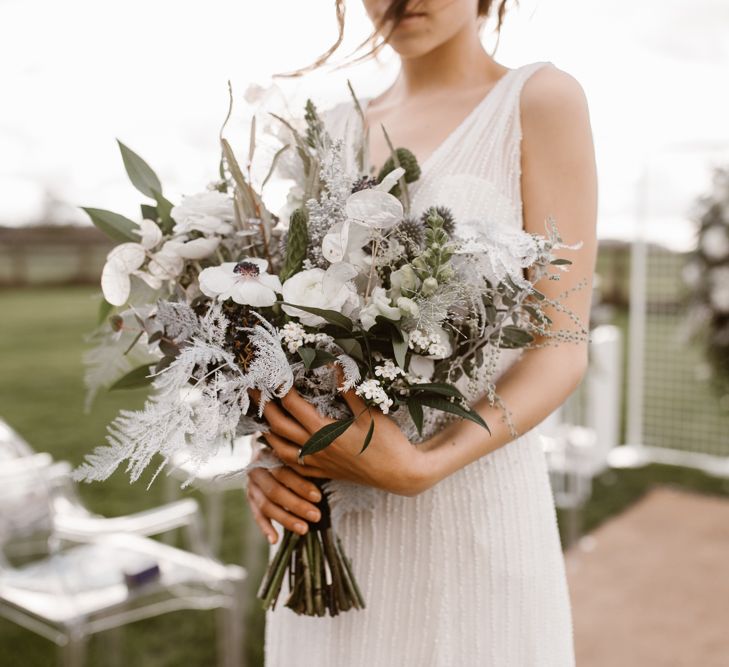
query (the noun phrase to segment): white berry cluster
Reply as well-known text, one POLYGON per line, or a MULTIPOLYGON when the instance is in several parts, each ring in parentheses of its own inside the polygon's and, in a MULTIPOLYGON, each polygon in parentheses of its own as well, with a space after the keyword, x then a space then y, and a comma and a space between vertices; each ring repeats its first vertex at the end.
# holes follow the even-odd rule
POLYGON ((296 322, 288 322, 280 329, 279 334, 281 340, 285 343, 287 348, 290 353, 295 353, 298 348, 307 343, 324 343, 332 341, 332 337, 323 333, 307 333, 302 325, 296 322))
POLYGON ((384 364, 375 366, 374 371, 374 375, 390 380, 394 380, 399 376, 404 374, 402 369, 391 360, 387 359, 384 364))
POLYGON ((356 394, 378 405, 384 414, 388 414, 389 409, 393 402, 388 396, 378 380, 374 379, 369 379, 360 383, 355 390, 356 394))
POLYGON ((448 349, 441 341, 441 337, 436 333, 429 334, 425 332, 416 329, 410 332, 408 343, 409 347, 418 353, 430 355, 434 357, 445 357, 448 353, 448 349))

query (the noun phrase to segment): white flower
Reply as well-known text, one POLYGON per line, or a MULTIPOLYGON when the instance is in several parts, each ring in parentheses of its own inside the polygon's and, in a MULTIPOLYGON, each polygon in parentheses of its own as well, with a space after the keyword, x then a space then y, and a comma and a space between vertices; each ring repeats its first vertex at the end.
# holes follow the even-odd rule
POLYGON ((332 263, 345 262, 356 266, 361 269, 369 268, 370 258, 362 249, 370 240, 371 232, 369 228, 352 220, 347 219, 333 224, 322 240, 322 253, 325 258, 332 263))
MULTIPOLYGON (((129 242, 118 245, 109 252, 101 276, 101 285, 105 300, 109 303, 116 306, 124 305, 129 297, 131 286, 130 274, 138 275, 146 281, 146 274, 138 270, 144 263, 147 256, 147 252, 156 246, 162 238, 162 233, 159 227, 154 221, 145 219, 139 224, 139 229, 134 231, 141 239, 139 243, 129 242)), ((150 284, 156 290, 160 285, 150 284)))
MULTIPOLYGON (((344 305, 350 305, 357 299, 357 294, 351 279, 357 274, 357 270, 349 264, 343 263, 337 263, 331 265, 326 271, 319 268, 305 270, 295 274, 286 280, 282 287, 283 300, 289 304, 339 311, 348 314, 344 305)), ((283 310, 288 314, 297 317, 303 325, 318 326, 324 324, 325 320, 318 316, 288 305, 282 305, 283 310)))
POLYGON ((233 231, 231 223, 234 219, 234 210, 233 201, 227 194, 215 191, 206 191, 197 194, 183 197, 182 203, 173 207, 170 214, 176 223, 172 232, 177 235, 197 231, 207 235, 226 235, 233 231))
POLYGON ((205 295, 222 300, 231 299, 237 303, 257 307, 272 306, 276 301, 276 293, 281 291, 281 283, 277 276, 266 273, 268 266, 267 260, 259 258, 247 257, 237 262, 226 262, 219 266, 206 268, 200 273, 199 278, 200 289, 205 295))
POLYGON ((408 344, 410 348, 419 353, 425 354, 429 359, 442 359, 452 355, 452 346, 447 333, 442 327, 435 327, 428 333, 416 329, 411 332, 409 337, 408 344))
POLYGON ((705 256, 711 260, 715 261, 719 261, 729 256, 729 236, 724 228, 717 225, 713 225, 704 231, 701 238, 701 249, 705 256))
POLYGON ((391 360, 387 359, 384 364, 375 366, 374 371, 375 376, 391 380, 395 380, 399 376, 404 374, 404 371, 391 360))
POLYGON ((418 317, 420 311, 418 306, 416 302, 409 298, 401 296, 396 301, 397 306, 403 316, 408 317, 418 317))
POLYGON ((430 358, 417 354, 412 354, 410 358, 408 369, 409 372, 421 378, 425 381, 430 381, 434 372, 434 360, 430 358))
POLYGON ((400 310, 392 305, 384 287, 375 287, 368 302, 360 311, 359 316, 361 322, 364 329, 368 330, 375 324, 377 315, 381 315, 391 320, 399 320, 401 316, 400 310))
POLYGON ((373 190, 383 191, 388 193, 395 186, 397 182, 405 173, 405 169, 401 167, 398 167, 387 174, 378 185, 374 186, 373 190))
POLYGON ((399 223, 403 219, 404 211, 401 201, 389 193, 375 189, 365 189, 349 195, 345 207, 348 218, 366 226, 377 229, 388 229, 399 223))
POLYGON ((389 398, 378 380, 374 379, 370 379, 362 382, 355 388, 355 393, 369 400, 378 405, 384 414, 388 414, 389 408, 394 402, 389 398))
POLYGON ((406 264, 401 267, 390 274, 391 289, 393 298, 399 296, 404 291, 415 291, 418 287, 420 281, 415 272, 410 264, 406 264))

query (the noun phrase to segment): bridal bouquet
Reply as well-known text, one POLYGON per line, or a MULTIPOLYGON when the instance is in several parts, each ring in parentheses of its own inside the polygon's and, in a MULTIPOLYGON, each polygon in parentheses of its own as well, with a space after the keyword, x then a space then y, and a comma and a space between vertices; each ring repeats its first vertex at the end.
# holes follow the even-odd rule
MULTIPOLYGON (((263 408, 295 387, 331 421, 303 445, 304 456, 326 448, 360 416, 351 414, 340 392, 354 390, 368 406, 394 418, 415 444, 431 431, 436 415, 467 419, 489 428, 467 399, 480 386, 496 401, 492 379, 501 350, 528 347, 539 337, 570 336, 552 329, 544 307, 557 304, 534 287, 545 276, 556 279, 569 262, 552 254, 562 244, 551 219, 544 237, 483 221, 460 221, 445 207, 433 206, 416 215, 411 210, 409 189, 421 175, 415 156, 405 148, 394 148, 379 174, 367 169, 366 132, 355 147, 331 137, 311 100, 301 119, 276 116, 282 139, 260 188, 255 186, 249 172, 257 141, 253 124, 247 164, 241 166, 222 131, 219 179, 203 192, 170 203, 154 171, 138 155, 120 143, 124 164, 133 185, 147 198, 140 223, 101 209, 85 209, 95 224, 120 243, 109 253, 102 275, 102 319, 86 357, 89 397, 101 387, 119 388, 151 383, 152 391, 142 411, 122 410, 108 428, 107 445, 96 449, 75 472, 76 480, 105 480, 124 460, 133 482, 159 453, 163 459, 152 481, 173 454, 183 451, 200 466, 235 436, 266 431, 263 408), (295 174, 297 179, 289 194, 290 216, 277 216, 264 204, 263 187, 276 174, 295 174), (250 400, 249 389, 261 392, 257 405, 250 400)), ((266 608, 274 606, 286 575, 291 589, 286 604, 298 613, 322 616, 365 605, 333 525, 326 492, 321 504, 322 519, 303 536, 286 531, 258 595, 266 608)), ((361 450, 368 448, 375 424, 372 420, 361 450)))

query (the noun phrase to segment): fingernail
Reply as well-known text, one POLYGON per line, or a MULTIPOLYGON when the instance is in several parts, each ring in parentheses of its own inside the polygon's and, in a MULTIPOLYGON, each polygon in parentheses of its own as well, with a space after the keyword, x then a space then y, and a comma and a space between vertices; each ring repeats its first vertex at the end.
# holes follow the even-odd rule
POLYGON ((306 533, 307 529, 307 528, 306 524, 300 523, 296 523, 294 527, 297 532, 302 534, 306 533))
POLYGON ((275 540, 275 536, 271 534, 268 534, 267 537, 269 543, 274 544, 275 540))
POLYGON ((307 518, 314 521, 318 521, 320 517, 319 511, 311 510, 306 513, 307 518))
POLYGON ((311 491, 309 494, 310 499, 316 502, 320 501, 321 499, 321 494, 317 491, 311 491))

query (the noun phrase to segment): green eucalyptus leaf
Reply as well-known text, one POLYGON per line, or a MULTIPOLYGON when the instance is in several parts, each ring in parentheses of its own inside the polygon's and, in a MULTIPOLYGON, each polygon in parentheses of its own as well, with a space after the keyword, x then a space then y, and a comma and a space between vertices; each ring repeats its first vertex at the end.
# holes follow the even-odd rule
POLYGON ((147 204, 141 204, 140 208, 142 217, 144 219, 152 220, 156 222, 158 217, 157 207, 147 204))
POLYGON ((311 364, 311 368, 316 368, 333 362, 336 360, 336 356, 324 350, 318 349, 315 352, 315 356, 313 361, 311 364))
POLYGON ((358 340, 351 338, 335 338, 334 342, 338 344, 349 356, 351 356, 357 360, 364 362, 364 354, 361 345, 358 340))
POLYGON ((315 453, 324 449, 347 430, 354 423, 354 417, 346 419, 340 420, 326 425, 311 435, 309 439, 303 445, 300 455, 303 456, 315 453))
POLYGON ((301 358, 304 364, 307 369, 311 368, 311 364, 312 364, 316 356, 316 350, 306 347, 302 347, 297 348, 297 353, 301 358))
MULTIPOLYGON (((156 209, 159 220, 159 226, 164 234, 170 234, 174 225, 174 221, 171 217, 171 211, 173 207, 173 204, 163 196, 161 192, 153 190, 153 196, 157 203, 156 209)), ((157 217, 153 219, 157 222, 157 217)))
POLYGON ((503 328, 500 346, 508 349, 523 348, 534 340, 534 337, 528 332, 518 327, 512 325, 508 325, 503 328))
POLYGON ((153 382, 153 377, 147 377, 153 364, 145 364, 134 369, 126 374, 109 387, 109 391, 124 389, 134 389, 149 385, 153 382))
POLYGON ((134 231, 138 230, 138 225, 133 221, 119 214, 107 210, 87 207, 81 207, 89 216, 94 225, 97 227, 113 240, 121 242, 140 242, 140 236, 134 231))
POLYGON ((403 369, 405 368, 406 359, 406 355, 408 348, 408 344, 403 340, 398 341, 393 338, 392 342, 393 350, 395 358, 396 363, 403 369))
POLYGON ((162 188, 160 181, 156 174, 142 158, 120 141, 117 140, 121 152, 124 165, 131 182, 138 191, 151 198, 154 198, 154 191, 161 192, 162 188))
POLYGON ((432 393, 458 398, 463 398, 463 394, 453 385, 444 383, 419 383, 411 386, 411 392, 418 392, 422 391, 432 393))
POLYGON ((556 266, 563 265, 571 265, 572 261, 568 259, 564 258, 556 258, 549 263, 556 266))

